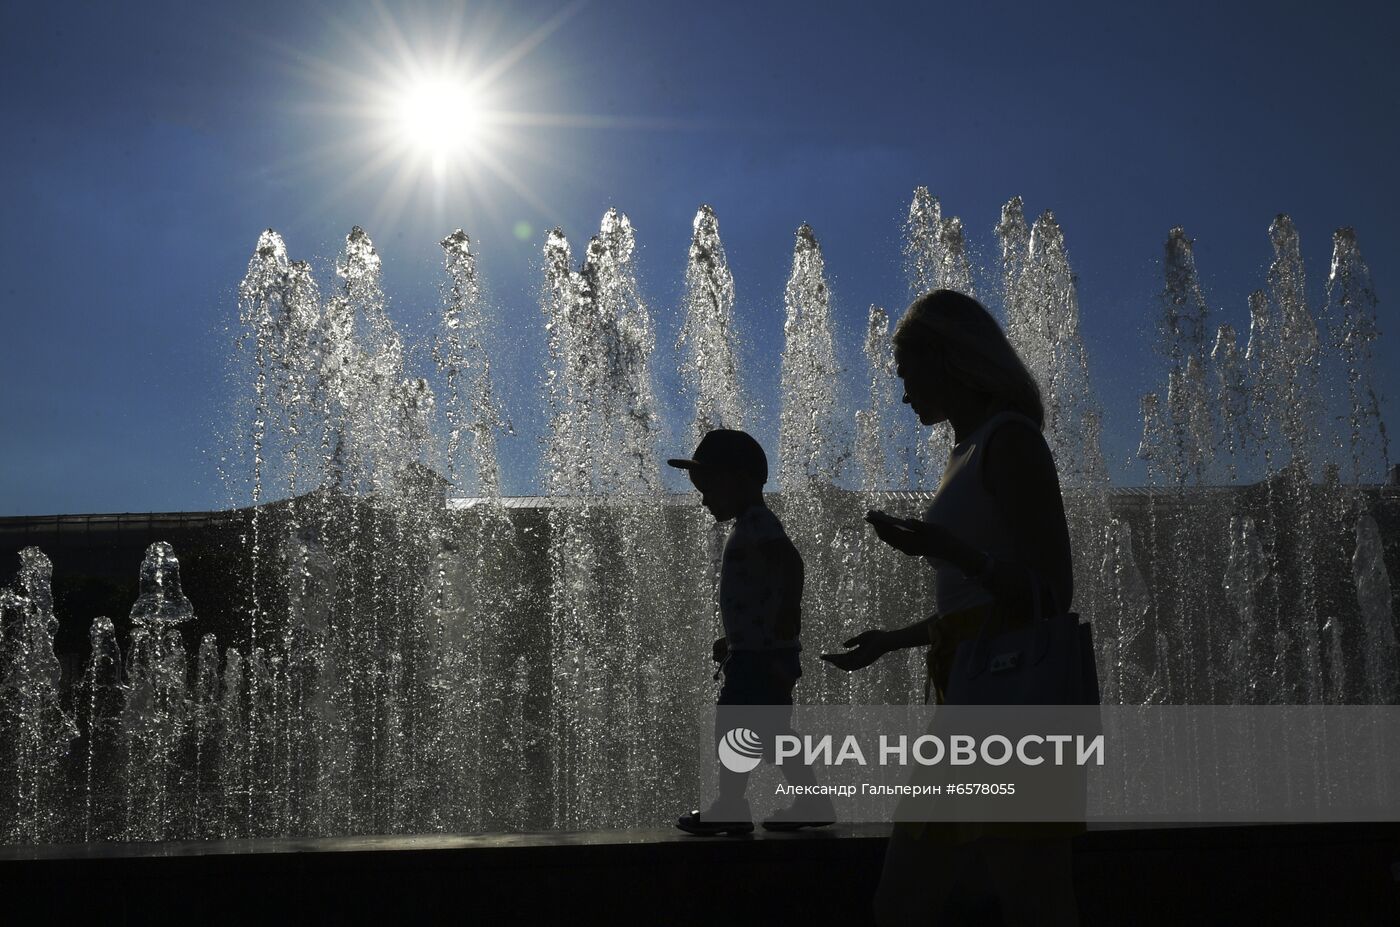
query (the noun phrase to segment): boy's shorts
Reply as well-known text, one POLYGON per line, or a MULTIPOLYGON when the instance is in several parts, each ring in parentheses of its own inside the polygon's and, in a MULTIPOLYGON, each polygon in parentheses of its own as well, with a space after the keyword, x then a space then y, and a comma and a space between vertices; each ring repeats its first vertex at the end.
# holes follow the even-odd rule
POLYGON ((718 705, 793 705, 792 696, 797 679, 802 675, 799 650, 794 647, 768 650, 744 650, 730 651, 723 667, 723 681, 717 701, 718 705))

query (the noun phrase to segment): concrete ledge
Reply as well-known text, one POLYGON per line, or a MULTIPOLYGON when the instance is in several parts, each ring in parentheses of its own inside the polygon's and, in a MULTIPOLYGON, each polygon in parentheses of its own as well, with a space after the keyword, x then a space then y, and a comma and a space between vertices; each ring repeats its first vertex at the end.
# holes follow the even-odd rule
MULTIPOLYGON (((0 886, 11 910, 132 924, 174 920, 198 923, 352 923, 386 919, 393 923, 446 922, 701 924, 866 924, 883 857, 886 826, 845 826, 813 832, 745 838, 697 838, 669 831, 263 840, 0 849, 0 886)), ((1084 924, 1400 924, 1400 824, 1336 824, 1094 830, 1076 839, 1076 883, 1084 924)), ((959 923, 998 924, 995 903, 969 892, 955 902, 959 923)))

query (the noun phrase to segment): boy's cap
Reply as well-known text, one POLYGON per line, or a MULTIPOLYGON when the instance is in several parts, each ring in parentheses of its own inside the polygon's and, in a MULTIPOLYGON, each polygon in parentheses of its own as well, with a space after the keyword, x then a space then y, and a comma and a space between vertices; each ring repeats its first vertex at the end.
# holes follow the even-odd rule
POLYGON ((690 459, 673 458, 666 460, 670 466, 690 470, 716 470, 723 469, 737 471, 753 476, 761 483, 767 483, 768 467, 765 453, 760 445, 754 438, 744 431, 725 429, 707 431, 690 459))

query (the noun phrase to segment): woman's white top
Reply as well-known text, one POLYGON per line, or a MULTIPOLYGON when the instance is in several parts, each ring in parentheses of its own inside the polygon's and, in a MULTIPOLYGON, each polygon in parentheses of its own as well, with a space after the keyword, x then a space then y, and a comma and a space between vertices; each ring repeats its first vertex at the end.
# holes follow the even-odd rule
MULTIPOLYGON (((1041 432, 1032 419, 1019 412, 1007 410, 993 415, 952 450, 938 489, 923 517, 926 522, 942 526, 960 540, 1001 560, 1014 560, 1016 554, 1009 529, 993 496, 987 491, 982 472, 982 458, 992 433, 1001 425, 1014 421, 1041 432)), ((990 602, 993 596, 980 584, 972 581, 952 563, 931 556, 927 558, 935 570, 935 598, 937 614, 945 615, 990 602)))

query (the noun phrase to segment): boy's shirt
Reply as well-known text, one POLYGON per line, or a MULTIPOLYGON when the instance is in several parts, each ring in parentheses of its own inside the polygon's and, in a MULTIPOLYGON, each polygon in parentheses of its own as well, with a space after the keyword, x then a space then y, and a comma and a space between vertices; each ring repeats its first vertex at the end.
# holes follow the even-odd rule
POLYGON ((724 549, 719 586, 720 612, 729 651, 800 648, 799 640, 803 567, 802 559, 775 514, 763 504, 754 504, 738 516, 724 549))

